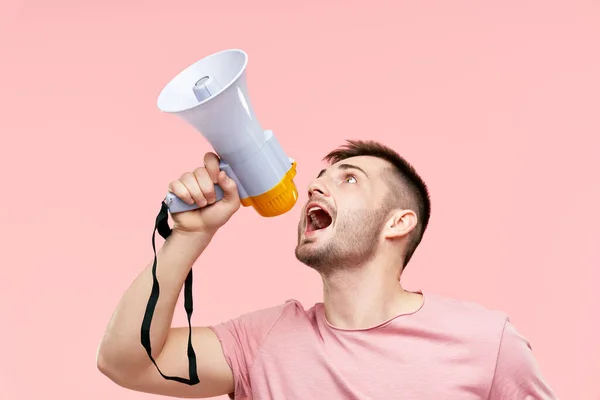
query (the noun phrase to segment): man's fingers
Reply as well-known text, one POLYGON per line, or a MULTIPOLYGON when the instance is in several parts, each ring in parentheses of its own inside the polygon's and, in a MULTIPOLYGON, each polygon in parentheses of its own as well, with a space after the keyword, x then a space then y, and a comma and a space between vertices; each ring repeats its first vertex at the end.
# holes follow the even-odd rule
POLYGON ((188 204, 194 204, 194 200, 191 195, 187 188, 179 179, 170 183, 168 188, 169 192, 173 193, 177 197, 188 204))
POLYGON ((216 197, 213 180, 210 177, 207 169, 203 168, 199 168, 194 171, 194 175, 196 179, 198 185, 202 193, 208 204, 212 204, 216 201, 216 197))
POLYGON ((200 207, 204 207, 207 203, 207 201, 203 194, 198 182, 194 173, 188 173, 183 174, 180 180, 189 192, 195 203, 200 207))

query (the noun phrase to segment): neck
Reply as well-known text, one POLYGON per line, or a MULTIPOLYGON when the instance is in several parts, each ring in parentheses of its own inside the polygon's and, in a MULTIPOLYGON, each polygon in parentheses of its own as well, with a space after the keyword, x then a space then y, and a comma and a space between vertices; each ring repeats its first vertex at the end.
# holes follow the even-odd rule
POLYGON ((323 297, 326 316, 328 323, 337 328, 351 330, 371 328, 387 321, 400 314, 414 312, 421 306, 422 295, 404 290, 399 282, 399 266, 402 260, 372 260, 367 264, 359 267, 345 268, 341 267, 330 269, 328 274, 323 274, 323 297))

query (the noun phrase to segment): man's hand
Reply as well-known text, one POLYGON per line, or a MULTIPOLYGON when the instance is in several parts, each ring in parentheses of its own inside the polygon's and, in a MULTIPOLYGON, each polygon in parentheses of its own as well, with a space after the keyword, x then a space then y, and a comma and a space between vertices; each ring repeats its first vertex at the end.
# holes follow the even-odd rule
POLYGON ((240 208, 240 199, 236 183, 219 169, 219 158, 215 153, 209 152, 204 155, 204 167, 198 168, 192 172, 184 173, 179 179, 169 183, 169 191, 189 204, 197 204, 200 209, 173 214, 174 232, 193 233, 204 233, 213 234, 230 219, 233 214, 240 208), (223 199, 217 202, 214 185, 219 184, 224 193, 223 199))

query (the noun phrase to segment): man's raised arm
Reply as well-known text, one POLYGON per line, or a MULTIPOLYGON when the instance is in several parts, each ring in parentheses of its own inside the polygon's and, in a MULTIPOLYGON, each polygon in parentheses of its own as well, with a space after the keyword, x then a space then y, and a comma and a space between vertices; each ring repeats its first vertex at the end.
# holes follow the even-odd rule
MULTIPOLYGON (((156 274, 160 287, 160 293, 153 316, 150 334, 152 346, 152 355, 163 374, 187 378, 189 374, 187 352, 188 328, 171 328, 175 307, 189 271, 208 245, 216 232, 240 208, 240 200, 235 182, 220 171, 218 157, 212 152, 205 156, 205 167, 196 169, 193 173, 187 173, 169 185, 169 190, 182 200, 208 207, 173 215, 174 226, 172 232, 158 252, 156 274), (215 182, 223 189, 224 198, 215 203, 215 182)), ((212 330, 207 327, 192 328, 192 342, 197 358, 197 371, 201 382, 193 386, 163 378, 151 361, 141 343, 140 330, 153 283, 151 262, 135 280, 123 295, 110 321, 98 349, 97 362, 100 371, 120 386, 137 391, 177 397, 195 398, 210 397, 231 393, 234 389, 232 372, 226 361, 219 341, 212 330)))

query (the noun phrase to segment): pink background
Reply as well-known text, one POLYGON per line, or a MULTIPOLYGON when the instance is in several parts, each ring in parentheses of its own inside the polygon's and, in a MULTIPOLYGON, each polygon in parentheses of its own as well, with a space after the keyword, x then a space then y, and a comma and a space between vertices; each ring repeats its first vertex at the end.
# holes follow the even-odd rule
MULTIPOLYGON (((122 292, 151 258, 151 229, 169 181, 201 164, 203 153, 211 149, 201 136, 173 116, 160 113, 155 102, 161 87, 183 67, 212 52, 233 47, 249 52, 248 83, 253 104, 263 126, 274 131, 284 147, 299 163, 298 185, 305 201, 305 186, 320 167, 320 157, 347 138, 374 138, 393 146, 415 164, 432 189, 433 213, 429 232, 405 275, 405 285, 477 302, 509 313, 518 329, 530 339, 544 375, 561 399, 600 399, 600 295, 595 291, 600 280, 599 232, 600 175, 600 3, 596 1, 411 2, 405 1, 268 1, 161 1, 97 2, 66 0, 4 0, 0 8, 0 131, 2 135, 2 275, 0 289, 0 398, 9 400, 70 399, 142 399, 151 397, 119 388, 97 371, 94 358, 103 330, 122 292)), ((320 277, 294 260, 298 208, 284 216, 267 220, 246 208, 236 215, 210 247, 195 275, 196 324, 209 324, 295 297, 309 306, 320 299, 320 277)), ((185 324, 183 308, 178 308, 175 324, 185 324)))

